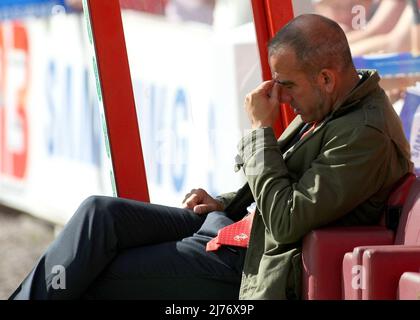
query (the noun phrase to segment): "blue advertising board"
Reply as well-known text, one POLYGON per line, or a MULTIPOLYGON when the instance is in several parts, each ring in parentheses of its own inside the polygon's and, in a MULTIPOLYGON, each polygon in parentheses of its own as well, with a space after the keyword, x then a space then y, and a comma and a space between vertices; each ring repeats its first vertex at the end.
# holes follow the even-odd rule
POLYGON ((31 16, 36 17, 40 17, 49 16, 56 13, 62 12, 66 12, 67 8, 63 0, 0 0, 0 20, 9 20, 20 19, 31 16))
POLYGON ((370 55, 354 57, 353 60, 356 68, 361 69, 376 69, 381 77, 390 77, 403 75, 407 75, 420 74, 420 56, 414 56, 410 53, 406 52, 407 53, 398 53, 386 54, 370 55))
POLYGON ((404 104, 402 108, 400 116, 405 134, 407 139, 410 143, 411 151, 411 158, 415 166, 415 171, 416 175, 420 175, 420 107, 420 92, 414 88, 410 88, 407 92, 405 97, 404 104))

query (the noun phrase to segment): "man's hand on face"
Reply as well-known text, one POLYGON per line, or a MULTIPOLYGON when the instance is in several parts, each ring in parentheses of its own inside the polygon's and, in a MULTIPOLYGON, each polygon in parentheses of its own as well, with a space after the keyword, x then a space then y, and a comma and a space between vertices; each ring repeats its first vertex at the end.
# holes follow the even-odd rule
POLYGON ((264 127, 272 127, 278 116, 279 112, 279 108, 281 92, 281 87, 273 80, 264 82, 246 96, 245 101, 245 109, 251 122, 253 129, 264 127))
POLYGON ((182 203, 183 208, 194 210, 193 211, 198 214, 205 214, 212 211, 223 211, 224 207, 221 202, 213 198, 203 189, 199 188, 200 189, 192 189, 185 197, 182 203))

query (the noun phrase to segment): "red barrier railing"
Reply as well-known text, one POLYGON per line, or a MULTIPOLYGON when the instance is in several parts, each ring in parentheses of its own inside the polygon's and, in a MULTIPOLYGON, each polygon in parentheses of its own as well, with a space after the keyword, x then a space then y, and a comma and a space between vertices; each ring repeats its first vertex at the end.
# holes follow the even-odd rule
POLYGON ((103 104, 109 147, 114 175, 117 196, 132 199, 149 202, 149 196, 139 128, 126 48, 119 0, 87 0, 87 5, 91 36, 94 45, 96 60, 96 72, 99 98, 103 104))
MULTIPOLYGON (((283 26, 294 17, 292 2, 291 0, 252 0, 252 6, 255 26, 262 70, 262 76, 264 81, 272 79, 272 77, 268 61, 267 43, 275 34, 283 26)), ((280 107, 280 111, 279 118, 275 125, 274 130, 278 138, 290 122, 294 119, 295 115, 290 107, 283 103, 280 107)))

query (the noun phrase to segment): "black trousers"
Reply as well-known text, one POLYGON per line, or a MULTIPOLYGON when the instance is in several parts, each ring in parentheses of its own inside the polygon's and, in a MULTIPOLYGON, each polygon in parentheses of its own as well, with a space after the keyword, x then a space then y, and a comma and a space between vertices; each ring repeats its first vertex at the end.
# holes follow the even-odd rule
POLYGON ((9 299, 237 299, 246 249, 222 246, 217 252, 206 252, 205 247, 207 242, 216 235, 218 230, 233 222, 222 212, 212 212, 205 216, 199 216, 190 210, 145 203, 118 198, 95 196, 85 200, 55 240, 50 245, 29 274, 9 299))

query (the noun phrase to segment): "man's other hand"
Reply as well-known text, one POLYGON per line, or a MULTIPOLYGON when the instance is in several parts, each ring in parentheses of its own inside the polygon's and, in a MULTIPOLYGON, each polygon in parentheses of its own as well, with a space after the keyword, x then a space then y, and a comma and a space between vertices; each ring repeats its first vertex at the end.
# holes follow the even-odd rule
POLYGON ((244 106, 252 125, 253 129, 264 127, 272 127, 279 114, 279 108, 281 93, 281 87, 273 80, 264 82, 246 96, 244 106))
POLYGON ((212 211, 223 211, 224 207, 222 203, 212 197, 203 189, 199 188, 200 189, 192 189, 185 197, 182 203, 183 208, 194 210, 193 211, 198 214, 204 214, 208 213, 212 211))

